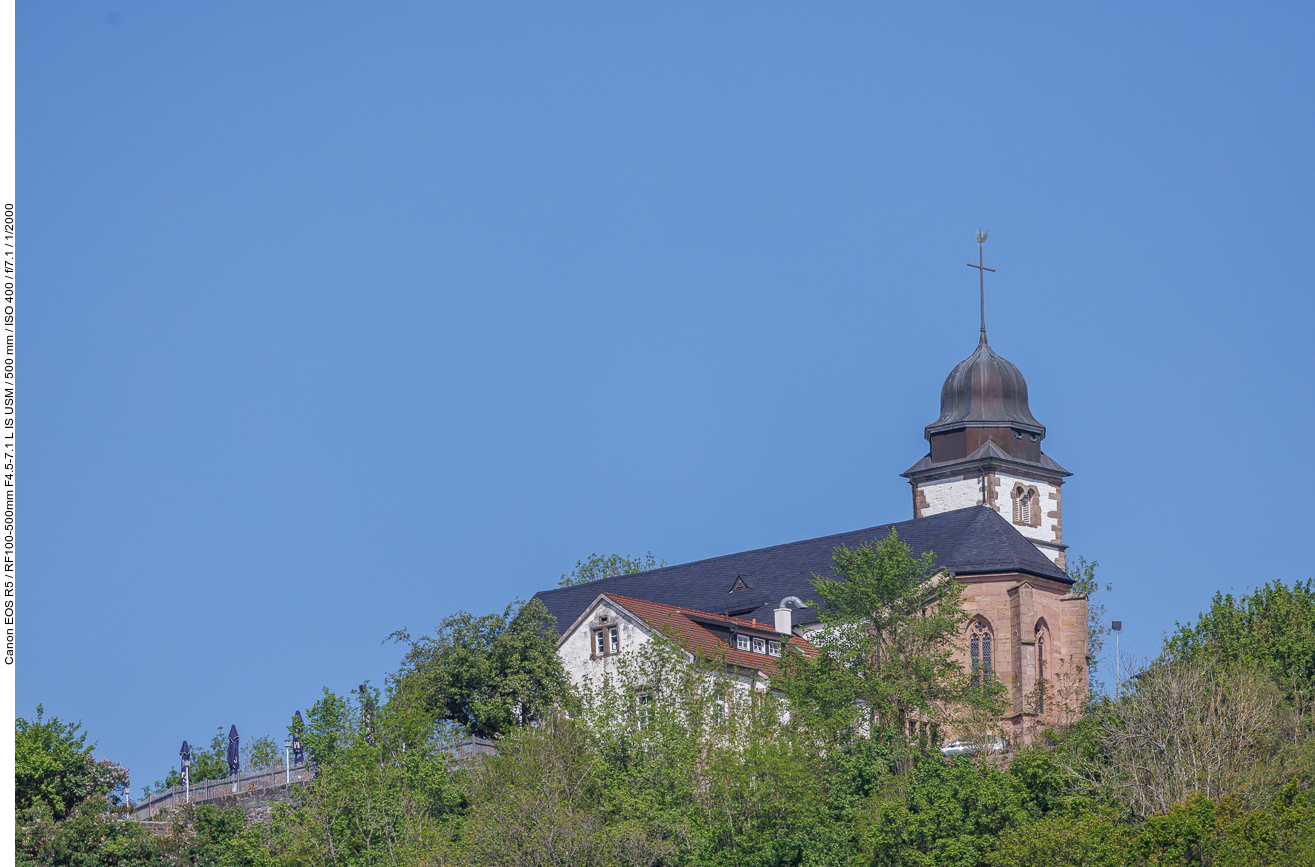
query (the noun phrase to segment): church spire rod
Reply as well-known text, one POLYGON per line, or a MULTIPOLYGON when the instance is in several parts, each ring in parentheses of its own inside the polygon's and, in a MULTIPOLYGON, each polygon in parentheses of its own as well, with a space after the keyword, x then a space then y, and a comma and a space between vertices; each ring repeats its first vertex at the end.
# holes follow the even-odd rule
POLYGON ((995 274, 995 269, 984 267, 982 247, 990 231, 983 231, 979 229, 976 236, 979 247, 979 262, 976 266, 969 262, 967 266, 979 269, 979 295, 981 315, 981 331, 980 344, 986 344, 987 340, 986 335, 984 311, 984 274, 987 270, 995 274))

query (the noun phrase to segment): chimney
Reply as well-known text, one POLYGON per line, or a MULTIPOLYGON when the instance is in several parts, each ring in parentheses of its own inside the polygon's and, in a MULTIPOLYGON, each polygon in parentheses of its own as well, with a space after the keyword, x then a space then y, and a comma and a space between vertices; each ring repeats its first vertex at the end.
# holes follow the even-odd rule
POLYGON ((792 633, 792 617, 791 608, 782 606, 775 609, 775 628, 777 632, 787 636, 792 633))

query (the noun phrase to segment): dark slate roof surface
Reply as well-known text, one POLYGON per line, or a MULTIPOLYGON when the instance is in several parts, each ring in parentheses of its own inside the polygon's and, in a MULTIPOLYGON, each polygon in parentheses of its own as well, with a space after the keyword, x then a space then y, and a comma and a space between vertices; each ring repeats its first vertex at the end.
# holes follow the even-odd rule
POLYGON ((994 461, 1006 464, 1014 464, 1026 467, 1037 467, 1059 475, 1070 476, 1070 472, 1042 452, 1040 462, 1033 462, 1009 455, 993 442, 989 440, 966 457, 933 464, 930 453, 926 455, 901 475, 907 477, 929 469, 961 465, 979 465, 988 461, 994 461))
MULTIPOLYGON (((707 612, 772 622, 774 608, 787 596, 797 596, 810 604, 817 600, 811 581, 814 574, 831 576, 832 553, 839 544, 854 547, 886 537, 892 527, 916 554, 934 551, 937 565, 958 575, 1015 572, 1071 583, 1069 578, 997 512, 983 505, 916 519, 693 562, 631 575, 618 576, 535 594, 556 618, 559 633, 567 629, 600 593, 613 593, 633 598, 707 612), (746 590, 728 592, 738 575, 750 587, 746 590)), ((804 624, 818 620, 815 607, 794 611, 793 623, 804 624)))

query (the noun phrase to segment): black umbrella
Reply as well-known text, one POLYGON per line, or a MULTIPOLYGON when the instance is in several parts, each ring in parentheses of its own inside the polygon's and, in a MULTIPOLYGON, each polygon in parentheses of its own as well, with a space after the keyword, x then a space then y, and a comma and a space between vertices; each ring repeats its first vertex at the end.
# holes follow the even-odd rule
POLYGON ((240 770, 239 741, 239 736, 235 725, 231 726, 228 738, 228 745, 227 760, 230 771, 230 776, 237 776, 240 770))
POLYGON ((182 772, 185 779, 188 775, 188 771, 191 760, 191 752, 187 741, 183 741, 180 753, 182 761, 182 772))
POLYGON ((293 763, 299 765, 304 763, 304 752, 301 740, 301 736, 304 725, 300 710, 295 712, 295 721, 293 726, 292 739, 293 763))

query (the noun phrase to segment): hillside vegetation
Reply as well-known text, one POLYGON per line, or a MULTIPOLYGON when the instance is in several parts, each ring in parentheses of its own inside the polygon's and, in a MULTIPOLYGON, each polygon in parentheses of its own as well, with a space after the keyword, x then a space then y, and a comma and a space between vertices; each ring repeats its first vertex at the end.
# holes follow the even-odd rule
POLYGON ((505 865, 509 867, 895 867, 1031 867, 1148 865, 1315 865, 1315 743, 1311 739, 1315 651, 1315 585, 1273 582, 1237 599, 1225 596, 1166 640, 1162 655, 1125 682, 1122 694, 1067 708, 1025 748, 946 759, 938 749, 943 730, 990 743, 1002 699, 998 683, 953 663, 949 654, 964 618, 953 581, 926 594, 928 567, 894 538, 836 555, 839 582, 818 582, 832 630, 817 657, 786 656, 783 675, 769 691, 737 690, 716 658, 688 661, 680 649, 657 641, 623 659, 615 674, 599 687, 570 690, 555 654, 551 618, 536 601, 487 617, 453 614, 430 636, 396 635, 406 652, 383 691, 358 700, 326 691, 297 732, 320 773, 262 825, 207 806, 180 811, 171 837, 154 837, 120 816, 113 793, 122 769, 94 758, 77 726, 55 719, 18 720, 18 862, 45 865, 505 865), (455 762, 445 746, 469 732, 494 738, 499 755, 477 761, 455 762))

